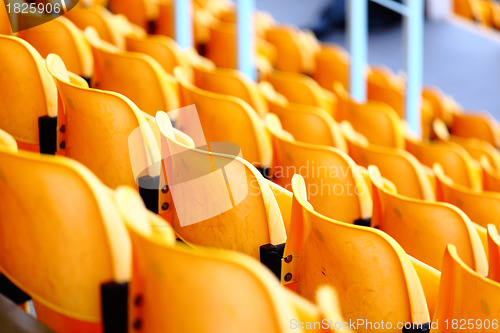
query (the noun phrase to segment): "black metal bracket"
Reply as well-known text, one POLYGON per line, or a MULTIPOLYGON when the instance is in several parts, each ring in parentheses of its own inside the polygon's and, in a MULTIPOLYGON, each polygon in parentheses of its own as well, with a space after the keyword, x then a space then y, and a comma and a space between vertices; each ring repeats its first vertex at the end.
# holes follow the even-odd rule
POLYGON ((411 324, 411 327, 409 328, 405 326, 402 331, 402 333, 429 333, 430 331, 431 325, 430 321, 429 323, 417 324, 411 324))
POLYGON ((128 325, 128 283, 107 282, 101 285, 101 303, 102 309, 103 331, 105 333, 126 333, 128 325))
POLYGON ((0 293, 7 297, 13 302, 19 305, 31 300, 31 297, 20 289, 14 284, 4 275, 0 273, 0 293))
POLYGON ((90 86, 91 88, 91 78, 89 77, 82 77, 87 83, 89 88, 90 86))
POLYGON ((261 263, 268 267, 281 281, 281 260, 283 259, 283 255, 285 246, 285 243, 277 245, 269 244, 260 246, 260 259, 261 263))
POLYGON ((148 34, 155 34, 157 29, 157 22, 154 20, 148 20, 147 25, 147 30, 148 34))
POLYGON ((367 218, 363 219, 358 219, 354 221, 354 225, 368 227, 372 226, 371 225, 371 218, 367 218))
POLYGON ((257 169, 261 174, 264 178, 269 179, 273 178, 272 177, 270 173, 271 173, 271 168, 269 167, 257 167, 257 169))
POLYGON ((40 153, 54 155, 57 150, 57 117, 43 116, 38 118, 39 137, 40 153))
POLYGON ((160 176, 152 177, 148 175, 147 176, 143 176, 138 179, 139 193, 144 201, 145 205, 148 209, 156 214, 160 213, 159 212, 159 190, 160 176))

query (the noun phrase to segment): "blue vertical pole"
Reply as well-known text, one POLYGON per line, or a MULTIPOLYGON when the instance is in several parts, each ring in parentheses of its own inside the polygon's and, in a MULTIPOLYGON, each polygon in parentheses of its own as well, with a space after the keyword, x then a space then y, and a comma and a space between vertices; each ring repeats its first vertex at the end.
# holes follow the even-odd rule
POLYGON ((255 0, 237 0, 237 59, 238 69, 249 78, 255 81, 256 79, 256 74, 254 56, 254 37, 253 16, 255 5, 255 0))
POLYGON ((407 14, 404 18, 405 40, 405 50, 407 78, 406 107, 406 115, 409 126, 414 135, 421 137, 421 89, 423 81, 423 29, 424 5, 423 0, 403 0, 408 9, 407 14))
POLYGON ((359 102, 364 102, 366 99, 366 82, 365 78, 366 74, 367 56, 368 15, 368 0, 348 0, 346 11, 348 35, 348 44, 351 58, 350 71, 350 90, 351 98, 359 102))
POLYGON ((192 16, 191 13, 191 0, 175 0, 174 6, 175 38, 178 45, 183 49, 187 49, 192 47, 193 45, 192 16))

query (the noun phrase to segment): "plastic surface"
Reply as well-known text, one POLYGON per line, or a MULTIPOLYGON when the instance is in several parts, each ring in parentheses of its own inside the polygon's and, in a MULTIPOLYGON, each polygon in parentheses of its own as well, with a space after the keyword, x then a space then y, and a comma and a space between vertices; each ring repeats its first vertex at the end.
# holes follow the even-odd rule
POLYGON ((165 113, 158 113, 156 120, 162 134, 162 156, 165 156, 163 175, 174 193, 169 204, 173 208, 171 224, 178 235, 187 242, 200 245, 234 250, 245 253, 255 258, 259 258, 259 246, 267 244, 280 244, 285 242, 286 238, 285 228, 279 206, 268 183, 255 168, 243 159, 228 155, 212 153, 184 145, 174 139, 170 121, 165 113), (217 215, 207 216, 209 210, 217 213, 217 215), (185 169, 186 162, 194 167, 185 169), (226 183, 223 187, 219 186, 221 180, 226 183), (197 219, 185 222, 189 217, 197 219), (209 164, 211 170, 205 170, 209 164), (231 201, 227 198, 229 193, 231 201))
MULTIPOLYGON (((42 57, 46 58, 48 54, 53 53, 58 54, 64 61, 69 71, 87 78, 91 78, 93 74, 93 57, 91 49, 82 32, 69 20, 65 17, 59 17, 55 19, 29 29, 20 31, 17 35, 22 38, 35 47, 42 57)), ((18 17, 22 18, 23 14, 18 17)))
MULTIPOLYGON (((186 76, 186 72, 180 68, 176 68, 175 73, 180 85, 182 105, 184 106, 194 104, 196 107, 206 140, 208 142, 231 142, 237 144, 241 149, 243 158, 258 167, 267 167, 271 165, 272 154, 271 147, 271 142, 262 119, 260 119, 257 113, 245 102, 241 99, 225 95, 213 93, 198 88, 191 84, 186 76)), ((182 124, 185 126, 189 126, 191 124, 182 124)), ((182 131, 189 133, 188 129, 182 131)))
POLYGON ((365 140, 359 138, 359 134, 355 133, 349 124, 343 123, 341 127, 347 139, 349 154, 357 164, 367 168, 370 164, 378 167, 382 176, 388 179, 396 186, 398 193, 412 198, 432 201, 435 200, 435 195, 431 184, 425 170, 417 159, 403 149, 386 147, 368 144, 365 140))
MULTIPOLYGON (((47 67, 57 83, 66 112, 66 155, 77 160, 86 166, 92 171, 108 186, 114 188, 120 185, 136 186, 131 163, 131 158, 129 152, 129 135, 141 124, 146 122, 145 116, 132 102, 123 96, 115 93, 86 88, 69 82, 68 74, 61 59, 55 55, 49 55, 47 59, 47 67)), ((135 163, 142 161, 146 170, 147 157, 143 155, 133 155, 135 163)), ((154 155, 160 151, 150 151, 154 155)), ((141 129, 147 132, 147 127, 141 129)), ((138 152, 144 152, 138 148, 138 152)))
POLYGON ((130 272, 130 246, 126 231, 114 206, 109 190, 87 169, 78 163, 67 158, 48 156, 25 152, 9 153, 0 148, 0 222, 0 270, 19 287, 33 298, 39 320, 55 330, 63 332, 100 332, 101 315, 100 284, 111 281, 127 282, 130 272))
POLYGON ((463 332, 465 327, 467 331, 478 332, 498 332, 498 320, 500 317, 500 283, 490 280, 475 272, 463 261, 457 252, 457 249, 452 245, 448 245, 444 255, 438 304, 437 309, 433 318, 433 322, 439 322, 438 328, 432 330, 433 333, 450 332, 463 332))
POLYGON ((24 40, 13 36, 1 35, 0 40, 0 85, 2 93, 0 99, 0 109, 2 113, 0 117, 0 128, 7 130, 17 141, 29 144, 39 144, 38 129, 38 118, 46 115, 57 116, 57 89, 55 84, 46 69, 42 58, 36 50, 24 40))
POLYGON ((454 206, 445 203, 431 202, 408 198, 397 194, 386 185, 378 170, 375 166, 369 166, 369 173, 373 188, 373 207, 372 226, 377 227, 391 236, 403 247, 408 254, 439 270, 442 264, 442 255, 447 244, 454 244, 457 248, 466 263, 480 274, 486 274, 487 268, 487 261, 484 248, 472 222, 463 212, 454 206))
POLYGON ((319 213, 334 219, 348 223, 353 223, 356 219, 367 218, 371 216, 371 206, 370 195, 366 183, 354 162, 349 156, 341 151, 331 147, 312 145, 299 142, 293 139, 287 132, 283 131, 276 116, 271 114, 266 117, 268 128, 272 135, 274 154, 273 171, 274 181, 285 188, 291 190, 292 179, 295 173, 303 175, 308 190, 309 200, 316 208, 319 213))
POLYGON ((401 332, 395 329, 397 322, 429 322, 429 315, 423 291, 412 263, 403 250, 395 241, 384 233, 374 229, 346 224, 326 217, 316 212, 307 200, 306 185, 301 175, 295 175, 292 182, 294 196, 292 224, 285 250, 284 256, 292 255, 293 259, 289 264, 283 263, 281 274, 292 273, 292 280, 288 283, 297 282, 297 292, 310 300, 319 286, 329 284, 337 290, 344 317, 355 321, 360 318, 373 322, 393 322, 393 330, 375 329, 368 327, 358 327, 358 332, 401 332))

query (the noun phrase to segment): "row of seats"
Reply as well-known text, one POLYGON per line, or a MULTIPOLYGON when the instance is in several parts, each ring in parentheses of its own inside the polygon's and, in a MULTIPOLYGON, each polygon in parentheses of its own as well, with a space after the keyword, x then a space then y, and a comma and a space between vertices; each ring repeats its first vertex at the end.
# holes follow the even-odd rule
MULTIPOLYGON (((468 114, 436 89, 424 89, 423 119, 428 125, 427 140, 412 139, 401 120, 404 80, 383 68, 371 67, 368 73, 369 103, 357 103, 350 98, 341 79, 331 80, 318 62, 296 70, 277 64, 275 69, 261 72, 258 85, 229 68, 221 68, 192 50, 183 53, 169 37, 147 35, 143 30, 99 7, 90 7, 107 15, 122 44, 106 39, 97 25, 80 17, 82 31, 64 17, 34 28, 43 31, 49 23, 58 24, 52 39, 41 33, 20 32, 19 37, 0 36, 3 87, 12 87, 0 95, 3 110, 23 110, 2 114, 1 131, 0 166, 5 184, 0 201, 1 244, 0 271, 33 298, 38 318, 58 332, 99 331, 115 325, 108 309, 127 309, 127 300, 108 293, 128 280, 128 326, 131 331, 290 331, 291 321, 351 320, 364 319, 373 323, 428 323, 463 318, 498 320, 498 226, 490 211, 498 205, 498 161, 497 124, 487 116, 468 114), (89 66, 69 68, 75 45, 82 45, 89 66), (48 138, 55 144, 56 157, 38 155, 48 138), (237 144, 242 153, 233 153, 212 143, 223 141, 237 144), (287 288, 282 288, 255 259, 265 263, 287 288), (73 43, 59 44, 55 34, 65 33, 73 43), (153 185, 145 192, 143 179, 153 179, 153 185), (46 203, 37 209, 28 206, 34 200, 46 203), (192 119, 191 105, 195 105, 199 123, 192 119), (162 218, 145 210, 138 191, 148 207, 162 218), (23 148, 37 153, 17 151, 16 142, 23 148), (20 200, 29 190, 30 201, 20 200), (187 245, 176 243, 174 233, 187 245), (276 256, 265 257, 269 248, 276 256)), ((311 54, 330 66, 336 46, 322 45, 311 54)), ((312 43, 302 32, 287 30, 296 39, 312 43)), ((329 68, 331 73, 348 73, 337 66, 329 68)), ((357 332, 376 331, 365 327, 356 327, 357 332)), ((121 3, 129 11, 136 3, 121 3)), ((446 332, 442 326, 431 331, 446 332)), ((229 13, 220 20, 232 20, 229 13)))
POLYGON ((453 9, 456 14, 467 19, 480 23, 482 26, 495 29, 500 29, 500 5, 497 1, 493 0, 454 0, 454 5, 453 9))

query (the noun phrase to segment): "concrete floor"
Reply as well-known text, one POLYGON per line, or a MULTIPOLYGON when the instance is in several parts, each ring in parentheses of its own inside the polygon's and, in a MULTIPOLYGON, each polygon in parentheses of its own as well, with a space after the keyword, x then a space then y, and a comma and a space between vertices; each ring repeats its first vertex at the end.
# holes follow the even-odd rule
MULTIPOLYGON (((496 119, 500 119, 500 32, 486 29, 467 21, 452 17, 446 21, 426 21, 424 35, 424 84, 438 87, 447 94, 451 95, 465 108, 469 110, 482 110, 487 111, 494 115, 496 119)), ((404 56, 402 32, 401 26, 397 25, 384 30, 370 31, 369 48, 369 64, 383 64, 397 72, 404 69, 404 56)), ((278 22, 289 23, 302 27, 312 24, 323 6, 329 1, 327 0, 256 0, 257 6, 260 10, 265 10, 271 13, 278 22)), ((325 38, 325 42, 333 42, 345 46, 345 31, 336 31, 325 38)))

